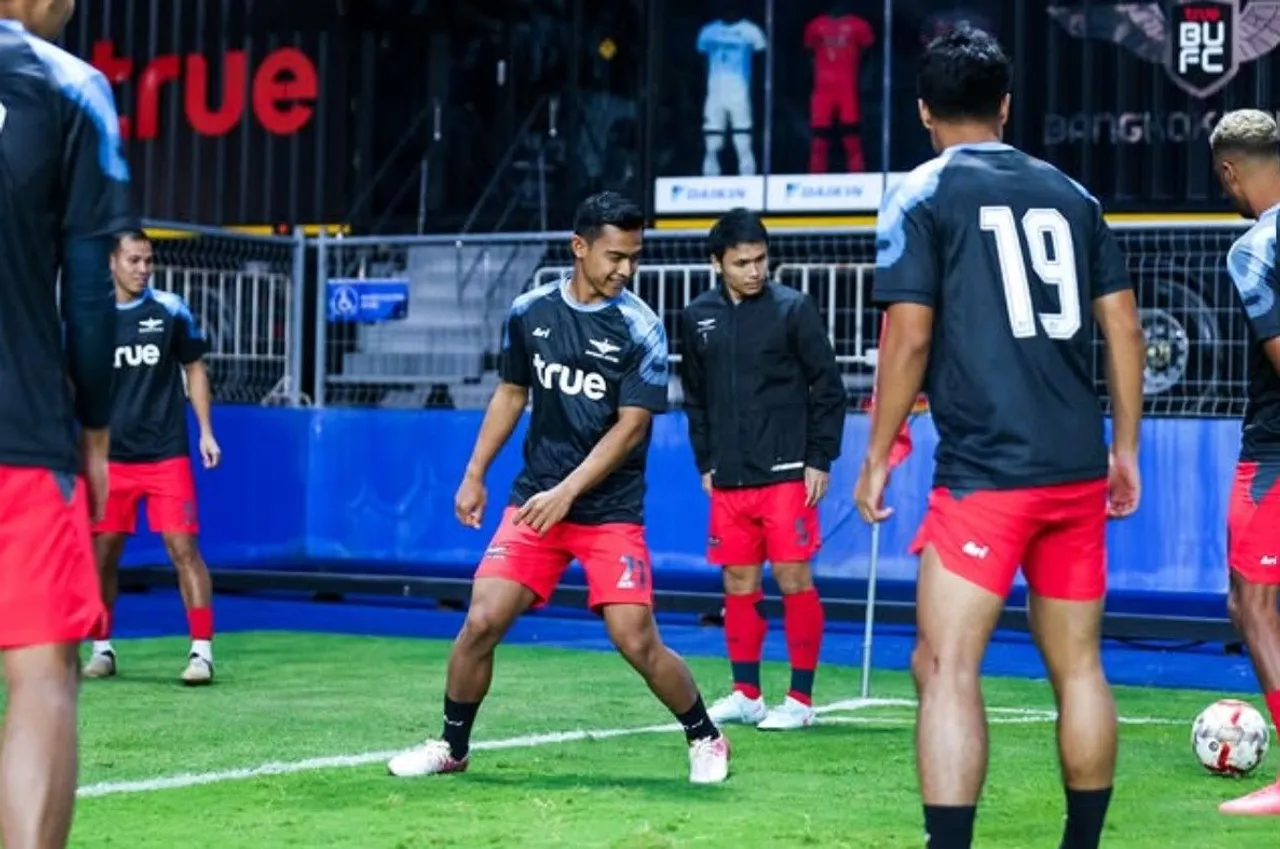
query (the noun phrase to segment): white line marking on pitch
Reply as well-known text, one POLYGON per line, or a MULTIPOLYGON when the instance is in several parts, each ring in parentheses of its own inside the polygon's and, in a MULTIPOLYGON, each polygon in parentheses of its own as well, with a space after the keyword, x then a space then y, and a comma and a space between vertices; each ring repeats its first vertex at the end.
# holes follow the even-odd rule
MULTIPOLYGON (((388 760, 402 750, 389 750, 279 762, 269 762, 253 767, 174 775, 137 780, 100 782, 80 787, 77 793, 79 799, 176 789, 271 776, 365 766, 388 760)), ((677 723, 636 727, 592 730, 586 729, 519 736, 498 740, 477 742, 471 747, 477 751, 527 748, 655 733, 672 733, 681 730, 677 723)), ((815 709, 824 716, 823 723, 870 725, 910 725, 914 718, 831 716, 827 714, 853 712, 880 707, 916 707, 914 699, 845 699, 815 709)), ((1014 708, 988 708, 993 724, 1027 724, 1052 722, 1057 718, 1054 711, 1014 708)), ((1120 718, 1122 724, 1147 725, 1165 725, 1182 724, 1182 720, 1147 717, 1120 718)))

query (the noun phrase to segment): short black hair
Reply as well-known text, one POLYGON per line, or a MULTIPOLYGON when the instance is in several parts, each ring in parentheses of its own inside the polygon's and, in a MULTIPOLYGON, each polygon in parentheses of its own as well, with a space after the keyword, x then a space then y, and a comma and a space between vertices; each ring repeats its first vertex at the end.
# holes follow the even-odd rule
POLYGON ((119 251, 122 247, 125 241, 131 239, 141 241, 149 244, 153 241, 143 230, 137 229, 131 229, 117 233, 115 239, 113 251, 119 251))
POLYGON ((605 227, 611 226, 623 231, 632 232, 643 229, 645 222, 644 214, 637 204, 616 191, 603 191, 588 197, 580 203, 575 213, 573 221, 573 232, 589 243, 595 240, 602 234, 605 227))
POLYGON ((945 121, 994 118, 999 115, 1001 104, 1011 85, 1011 62, 998 41, 989 33, 965 24, 961 25, 930 42, 919 63, 917 74, 918 95, 935 118, 945 121))
POLYGON ((745 208, 740 207, 731 210, 718 220, 710 230, 707 241, 707 252, 718 260, 722 260, 726 251, 730 248, 738 245, 762 243, 768 246, 768 232, 761 218, 755 213, 745 208))

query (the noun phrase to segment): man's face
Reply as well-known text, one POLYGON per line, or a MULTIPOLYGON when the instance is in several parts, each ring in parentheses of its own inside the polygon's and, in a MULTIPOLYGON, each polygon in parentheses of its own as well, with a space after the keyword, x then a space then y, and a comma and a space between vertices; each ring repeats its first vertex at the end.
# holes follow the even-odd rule
POLYGON ((128 237, 123 239, 111 258, 111 269, 114 280, 117 286, 133 296, 139 295, 148 287, 153 271, 153 249, 149 241, 128 237))
POLYGON ((768 278, 768 261, 767 246, 763 243, 747 243, 729 247, 720 261, 713 258, 713 267, 722 278, 727 288, 739 299, 754 297, 761 292, 768 278))
POLYGON ((52 41, 59 37, 75 10, 75 0, 23 0, 26 4, 26 14, 21 17, 25 25, 30 31, 44 39, 52 41))
POLYGON ((607 225, 596 239, 590 243, 576 234, 572 241, 572 248, 576 259, 581 265, 584 277, 600 297, 610 299, 619 296, 629 284, 637 269, 642 245, 643 234, 641 230, 628 231, 607 225))

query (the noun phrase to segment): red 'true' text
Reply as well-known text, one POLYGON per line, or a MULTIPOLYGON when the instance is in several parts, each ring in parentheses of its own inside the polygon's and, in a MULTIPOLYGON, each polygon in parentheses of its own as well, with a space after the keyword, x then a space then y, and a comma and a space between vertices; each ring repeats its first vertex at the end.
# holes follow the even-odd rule
MULTIPOLYGON (((245 50, 231 50, 224 55, 221 93, 210 94, 208 60, 199 54, 157 56, 147 63, 138 76, 133 100, 136 119, 122 114, 120 122, 123 137, 150 141, 158 136, 161 92, 166 83, 182 81, 184 90, 182 101, 187 122, 196 133, 206 136, 223 136, 240 124, 244 115, 246 89, 250 92, 253 113, 264 129, 275 135, 291 135, 303 129, 312 119, 319 86, 317 69, 309 57, 298 49, 286 47, 268 53, 253 73, 251 85, 246 85, 248 70, 245 50), (222 104, 216 108, 210 106, 211 100, 222 104)), ((115 86, 133 81, 134 60, 116 55, 112 40, 101 40, 94 43, 90 62, 115 86)))

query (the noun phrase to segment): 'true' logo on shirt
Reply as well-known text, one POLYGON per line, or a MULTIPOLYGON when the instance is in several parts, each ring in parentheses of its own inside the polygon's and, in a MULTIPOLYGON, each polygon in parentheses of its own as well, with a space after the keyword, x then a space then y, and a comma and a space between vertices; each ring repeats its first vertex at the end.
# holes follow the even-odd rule
POLYGON ((594 372, 584 372, 580 369, 574 369, 559 363, 547 363, 540 354, 534 354, 533 363, 539 385, 548 390, 557 390, 563 394, 570 396, 582 395, 593 401, 600 401, 605 399, 607 392, 607 382, 601 374, 594 372))
POLYGON ((128 367, 155 366, 160 362, 161 354, 160 348, 154 344, 135 344, 118 346, 115 351, 115 359, 114 364, 117 369, 128 367))

